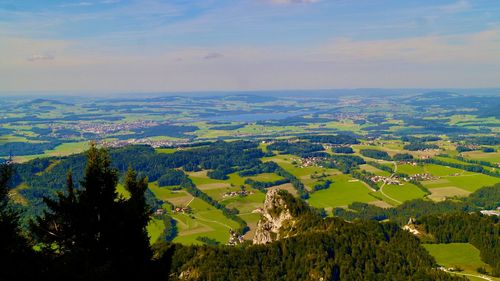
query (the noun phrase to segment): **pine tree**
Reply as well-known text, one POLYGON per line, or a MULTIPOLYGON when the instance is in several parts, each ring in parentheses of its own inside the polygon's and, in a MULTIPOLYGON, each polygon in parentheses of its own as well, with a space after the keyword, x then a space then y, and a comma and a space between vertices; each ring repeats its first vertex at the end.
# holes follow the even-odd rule
POLYGON ((138 180, 135 171, 129 170, 124 184, 131 195, 130 199, 119 198, 116 188, 118 181, 118 172, 112 168, 109 156, 106 150, 97 148, 93 143, 87 153, 87 164, 80 190, 75 190, 71 173, 68 174, 66 192, 58 194, 56 199, 45 199, 48 210, 32 224, 32 230, 43 247, 44 252, 50 254, 55 257, 52 267, 47 270, 51 273, 51 278, 74 280, 129 280, 133 276, 140 276, 144 277, 152 256, 146 229, 150 214, 145 201, 144 193, 147 188, 147 180, 143 178, 138 180))
POLYGON ((21 234, 21 230, 19 226, 19 213, 12 209, 11 203, 8 196, 9 192, 8 185, 13 171, 11 166, 7 165, 0 165, 0 259, 2 262, 0 272, 0 280, 23 280, 23 278, 32 279, 37 266, 34 253, 28 240, 21 234))
POLYGON ((133 170, 130 167, 125 177, 125 188, 131 196, 127 199, 120 199, 123 222, 121 226, 119 238, 115 240, 117 243, 117 248, 120 249, 120 255, 116 257, 121 264, 121 273, 126 277, 135 277, 135 279, 140 280, 150 272, 150 262, 152 258, 152 251, 150 247, 149 238, 146 228, 152 214, 151 209, 146 202, 145 193, 148 187, 148 182, 146 177, 138 178, 137 173, 133 170))

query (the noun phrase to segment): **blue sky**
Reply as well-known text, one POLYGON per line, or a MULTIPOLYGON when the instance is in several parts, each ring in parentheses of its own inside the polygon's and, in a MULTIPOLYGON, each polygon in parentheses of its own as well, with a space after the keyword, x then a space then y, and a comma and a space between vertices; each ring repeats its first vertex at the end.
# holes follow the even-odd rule
POLYGON ((388 88, 409 87, 423 88, 472 87, 499 87, 500 67, 500 2, 463 0, 440 1, 256 0, 77 0, 73 1, 39 0, 0 0, 0 91, 146 92, 161 91, 304 89, 378 87, 388 88))

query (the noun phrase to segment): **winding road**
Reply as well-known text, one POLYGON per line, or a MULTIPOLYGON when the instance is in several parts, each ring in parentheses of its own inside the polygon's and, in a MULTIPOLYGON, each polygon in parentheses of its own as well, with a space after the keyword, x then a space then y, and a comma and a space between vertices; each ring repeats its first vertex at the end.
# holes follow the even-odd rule
MULTIPOLYGON (((399 204, 402 204, 402 202, 396 199, 391 197, 388 195, 384 193, 383 188, 385 185, 385 181, 380 188, 379 191, 380 189, 381 194, 395 202, 399 204)), ((393 174, 391 174, 390 178, 391 178, 396 174, 398 166, 396 161, 395 161, 391 163, 393 163, 395 167, 393 174)))

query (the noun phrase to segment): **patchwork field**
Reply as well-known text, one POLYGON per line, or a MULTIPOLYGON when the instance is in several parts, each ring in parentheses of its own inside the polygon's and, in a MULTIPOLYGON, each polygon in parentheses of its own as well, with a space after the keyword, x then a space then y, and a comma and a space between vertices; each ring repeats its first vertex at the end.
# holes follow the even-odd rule
POLYGON ((461 154, 466 158, 472 159, 474 160, 485 161, 493 163, 500 163, 500 153, 499 151, 490 153, 486 153, 482 151, 472 151, 468 152, 465 152, 461 154))
POLYGON ((202 243, 195 238, 202 236, 208 237, 217 241, 223 244, 227 243, 229 236, 229 229, 238 229, 238 224, 235 222, 225 217, 220 210, 216 209, 212 206, 198 198, 195 198, 189 205, 192 210, 192 214, 177 213, 172 216, 177 222, 177 224, 179 231, 179 235, 172 241, 187 244, 200 244, 202 243))
POLYGON ((158 185, 155 181, 149 184, 149 188, 157 198, 161 200, 170 202, 173 206, 187 206, 194 198, 193 196, 184 190, 173 190, 168 187, 158 187, 158 185))
POLYGON ((455 187, 443 187, 439 188, 430 188, 429 190, 432 194, 427 196, 427 197, 435 201, 442 201, 446 199, 446 198, 455 197, 464 197, 468 196, 471 192, 455 187))

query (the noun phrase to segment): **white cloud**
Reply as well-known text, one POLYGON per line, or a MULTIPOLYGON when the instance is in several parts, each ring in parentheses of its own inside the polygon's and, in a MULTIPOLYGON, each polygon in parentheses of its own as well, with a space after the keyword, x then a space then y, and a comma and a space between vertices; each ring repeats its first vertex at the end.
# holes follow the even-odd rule
POLYGON ((0 46, 0 91, 16 90, 59 91, 154 91, 287 89, 369 87, 497 87, 500 74, 500 29, 497 28, 473 34, 450 36, 433 36, 395 39, 358 41, 348 38, 338 38, 319 46, 283 46, 279 47, 221 46, 191 48, 187 47, 150 50, 143 52, 97 48, 92 48, 84 42, 58 41, 42 41, 31 39, 6 38, 0 46), (44 54, 54 54, 58 58, 45 63, 41 61, 44 54), (33 54, 42 54, 33 56, 35 63, 24 58, 30 58, 33 54), (204 59, 211 59, 209 63, 204 63, 204 59))
POLYGON ((55 59, 54 56, 46 54, 33 54, 26 59, 31 62, 40 61, 54 60, 55 59))
POLYGON ((319 48, 315 51, 316 57, 320 60, 347 61, 400 61, 416 63, 436 63, 447 62, 476 63, 500 63, 500 58, 497 51, 500 50, 500 29, 494 29, 477 33, 465 35, 443 36, 433 36, 380 40, 354 41, 348 38, 344 38, 336 39, 329 43, 319 48))

